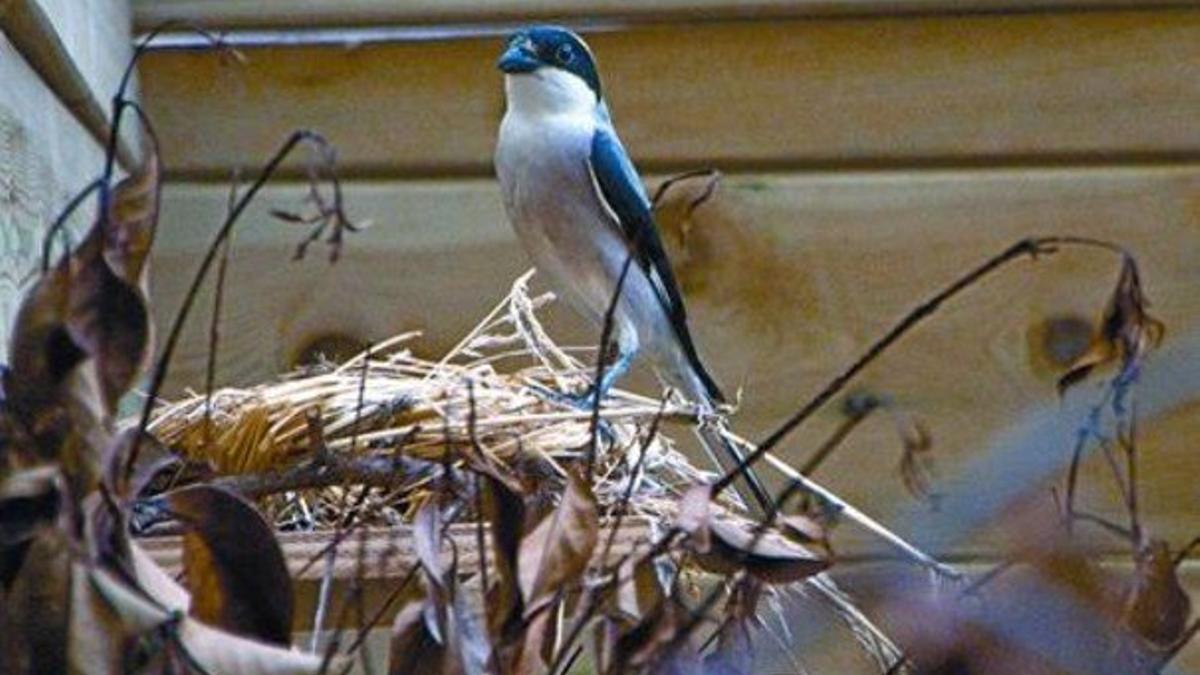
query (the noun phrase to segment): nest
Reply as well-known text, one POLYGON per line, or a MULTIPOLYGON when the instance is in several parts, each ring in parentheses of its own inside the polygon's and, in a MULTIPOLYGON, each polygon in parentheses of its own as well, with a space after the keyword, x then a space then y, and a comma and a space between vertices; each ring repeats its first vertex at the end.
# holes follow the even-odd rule
MULTIPOLYGON (((696 411, 685 402, 669 398, 658 400, 619 390, 610 390, 599 413, 599 429, 593 434, 593 412, 572 405, 556 392, 584 391, 594 376, 595 347, 563 348, 550 339, 535 313, 554 296, 530 296, 528 273, 515 282, 509 294, 440 361, 416 358, 407 346, 420 334, 407 333, 390 338, 344 363, 317 365, 272 383, 246 388, 226 388, 159 407, 150 427, 155 436, 191 459, 209 464, 219 475, 256 474, 279 470, 325 451, 341 457, 405 457, 414 476, 384 494, 363 495, 369 508, 356 507, 378 524, 406 523, 439 472, 419 470, 472 452, 498 464, 534 463, 552 483, 565 478, 569 465, 579 465, 595 447, 594 491, 602 513, 625 507, 627 515, 646 516, 653 520, 673 519, 679 499, 689 486, 712 479, 712 474, 696 467, 659 428, 664 421, 696 422, 696 411), (313 440, 313 422, 320 426, 320 439, 313 440)), ((296 490, 264 500, 280 529, 320 529, 340 523, 355 501, 349 494, 356 486, 340 484, 313 490, 296 490)), ((742 509, 735 495, 724 500, 731 509, 742 509)))

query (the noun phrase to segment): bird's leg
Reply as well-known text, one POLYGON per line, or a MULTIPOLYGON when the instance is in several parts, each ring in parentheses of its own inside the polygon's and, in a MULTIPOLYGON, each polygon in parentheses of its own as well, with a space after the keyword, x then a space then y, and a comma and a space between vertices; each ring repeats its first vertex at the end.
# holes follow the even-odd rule
MULTIPOLYGON (((601 402, 611 388, 631 367, 638 350, 636 337, 630 338, 623 334, 617 340, 617 354, 613 363, 604 368, 599 383, 594 383, 581 394, 571 394, 555 391, 539 386, 532 387, 537 394, 546 400, 550 401, 583 411, 591 411, 597 404, 597 395, 601 402)), ((615 436, 611 427, 606 420, 600 418, 598 431, 609 441, 613 441, 615 436)))

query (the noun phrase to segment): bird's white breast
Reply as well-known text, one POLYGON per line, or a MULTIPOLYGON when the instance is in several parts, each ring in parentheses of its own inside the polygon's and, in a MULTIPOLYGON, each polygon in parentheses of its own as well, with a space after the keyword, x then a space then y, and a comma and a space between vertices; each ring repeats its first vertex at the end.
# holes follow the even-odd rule
POLYGON ((623 260, 623 245, 617 237, 615 227, 596 194, 589 167, 592 138, 597 125, 595 96, 578 77, 545 67, 534 73, 506 76, 508 107, 501 125, 495 158, 495 164, 508 216, 523 245, 539 269, 580 310, 596 319, 597 307, 601 314, 610 290, 612 259, 623 260))

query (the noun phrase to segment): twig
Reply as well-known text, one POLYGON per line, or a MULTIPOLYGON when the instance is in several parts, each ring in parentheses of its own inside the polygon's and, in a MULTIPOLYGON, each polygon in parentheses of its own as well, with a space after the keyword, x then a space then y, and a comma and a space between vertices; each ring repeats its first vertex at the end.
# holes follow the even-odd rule
POLYGON ((409 460, 401 456, 381 455, 350 457, 338 454, 332 454, 324 459, 313 459, 287 469, 262 473, 237 474, 213 479, 210 484, 230 490, 252 499, 287 491, 324 488, 330 486, 359 484, 372 487, 389 488, 411 481, 414 477, 409 460))
POLYGON ((589 429, 590 440, 587 458, 587 470, 586 477, 590 484, 594 474, 598 445, 600 410, 604 393, 602 385, 606 365, 605 360, 611 338, 616 310, 619 304, 623 287, 634 261, 634 255, 631 251, 627 256, 605 313, 597 357, 594 382, 592 386, 593 393, 592 410, 589 429))
MULTIPOLYGON (((215 385, 215 378, 220 334, 219 330, 230 249, 233 241, 232 236, 222 244, 221 258, 218 264, 217 275, 215 284, 213 305, 209 328, 209 338, 205 377, 205 406, 203 424, 203 447, 207 450, 211 445, 212 397, 215 385)), ((235 171, 230 190, 228 207, 231 211, 236 200, 238 185, 238 172, 235 171)))
POLYGON ((802 475, 811 476, 816 470, 832 453, 857 427, 864 420, 882 404, 879 399, 873 396, 866 396, 861 399, 861 404, 850 405, 849 401, 845 408, 846 415, 837 428, 799 469, 802 475))
POLYGON ((361 625, 355 638, 346 650, 347 655, 351 655, 364 644, 370 631, 379 623, 405 591, 410 583, 415 579, 417 570, 420 569, 420 562, 414 562, 402 578, 398 585, 394 588, 372 616, 365 624, 361 625))
MULTIPOLYGON (((476 472, 473 476, 476 545, 478 552, 482 593, 485 599, 490 589, 487 566, 487 548, 485 544, 482 485, 481 476, 476 472)), ((470 442, 474 453, 482 461, 486 461, 479 440, 476 427, 477 413, 477 404, 474 392, 474 380, 467 379, 469 405, 468 416, 468 430, 470 442)))

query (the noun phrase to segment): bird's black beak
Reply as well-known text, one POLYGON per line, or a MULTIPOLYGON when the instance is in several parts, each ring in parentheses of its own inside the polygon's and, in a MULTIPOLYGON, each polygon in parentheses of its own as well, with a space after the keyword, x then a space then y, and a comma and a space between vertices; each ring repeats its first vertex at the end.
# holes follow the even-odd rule
POLYGON ((537 53, 531 40, 524 38, 511 40, 509 45, 498 61, 497 66, 500 70, 508 74, 532 72, 542 65, 538 58, 537 53))

